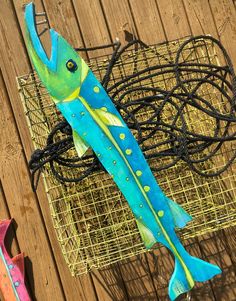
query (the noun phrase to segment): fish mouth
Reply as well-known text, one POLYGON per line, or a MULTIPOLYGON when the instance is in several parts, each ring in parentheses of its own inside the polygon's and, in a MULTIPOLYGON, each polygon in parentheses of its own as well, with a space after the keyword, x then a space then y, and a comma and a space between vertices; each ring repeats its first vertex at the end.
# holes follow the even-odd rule
POLYGON ((51 52, 50 59, 48 56, 43 46, 38 34, 36 21, 35 6, 32 2, 25 6, 25 20, 26 30, 28 34, 29 41, 26 42, 30 43, 36 54, 38 56, 42 63, 46 65, 50 70, 55 72, 56 70, 57 57, 58 49, 58 34, 54 29, 50 29, 51 45, 51 52))

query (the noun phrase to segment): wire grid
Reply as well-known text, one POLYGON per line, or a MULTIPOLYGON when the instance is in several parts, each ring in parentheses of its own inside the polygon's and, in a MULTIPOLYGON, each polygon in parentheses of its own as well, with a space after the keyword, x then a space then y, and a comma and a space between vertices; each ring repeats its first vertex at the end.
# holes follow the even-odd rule
MULTIPOLYGON (((59 183, 53 176, 48 166, 46 166, 43 173, 44 183, 48 198, 51 213, 58 239, 64 256, 72 275, 80 275, 88 272, 93 268, 99 268, 146 251, 140 236, 132 213, 127 203, 109 175, 102 171, 93 174, 78 183, 66 184, 59 183)), ((235 163, 225 172, 219 176, 211 178, 202 177, 190 170, 185 162, 179 161, 175 166, 154 174, 159 184, 167 196, 179 203, 195 219, 178 233, 184 239, 219 230, 236 224, 235 186, 236 188, 235 163)), ((44 148, 49 131, 56 125, 61 118, 47 92, 35 74, 33 73, 18 78, 19 89, 23 103, 30 131, 35 148, 44 148)), ((174 60, 176 52, 185 39, 153 46, 147 49, 126 52, 115 66, 113 70, 110 85, 138 70, 158 64, 166 64, 174 60)), ((200 40, 186 45, 181 57, 188 62, 195 62, 219 64, 219 58, 211 41, 200 40)), ((204 114, 200 116, 198 111, 193 108, 185 113, 188 118, 188 126, 197 129, 198 133, 210 133, 213 120, 204 114)), ((208 171, 224 165, 235 148, 231 142, 227 142, 226 146, 214 158, 202 164, 202 169, 208 171)), ((165 90, 176 84, 174 76, 168 73, 155 78, 149 79, 141 85, 157 85, 165 90)), ((101 80, 109 60, 109 56, 90 60, 90 66, 97 77, 101 80)), ((203 85, 201 93, 211 99, 213 104, 220 110, 222 106, 222 100, 213 86, 203 85)), ((169 158, 149 159, 149 164, 153 168, 169 160, 169 158)), ((173 118, 173 108, 166 107, 162 118, 173 118)), ((67 168, 58 167, 65 176, 77 172, 67 168)), ((140 113, 140 120, 148 118, 149 110, 140 113)), ((68 156, 75 157, 75 148, 68 151, 68 156)), ((158 133, 153 139, 166 139, 158 133)), ((186 72, 184 76, 191 77, 190 73, 186 72)), ((138 97, 137 92, 133 96, 138 97)))

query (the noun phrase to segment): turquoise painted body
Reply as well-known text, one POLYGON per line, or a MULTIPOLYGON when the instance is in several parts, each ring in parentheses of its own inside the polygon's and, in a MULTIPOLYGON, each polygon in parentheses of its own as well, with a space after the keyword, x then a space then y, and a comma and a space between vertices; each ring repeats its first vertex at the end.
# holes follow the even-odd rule
MULTIPOLYGON (((118 151, 90 114, 78 98, 69 102, 61 102, 57 104, 58 108, 74 130, 87 142, 97 155, 99 160, 108 172, 112 175, 114 180, 128 202, 137 220, 142 216, 142 220, 153 226, 151 227, 154 233, 160 232, 157 226, 153 216, 142 194, 135 181, 134 177, 118 151)), ((165 213, 162 220, 167 220, 169 226, 171 220, 171 228, 173 223, 168 204, 166 202, 166 198, 156 181, 134 137, 120 115, 109 97, 101 85, 90 70, 88 75, 81 86, 80 94, 89 104, 94 109, 98 109, 105 107, 107 111, 117 116, 122 121, 122 126, 108 126, 111 134, 117 143, 135 174, 138 170, 142 172, 141 176, 137 177, 142 187, 146 186, 150 186, 150 191, 146 193, 151 201, 156 211, 163 210, 165 213), (93 91, 94 87, 99 87, 99 94, 93 91), (126 155, 125 151, 128 149, 132 151, 131 155, 126 155), (124 139, 119 138, 121 134, 125 135, 124 139)))
POLYGON ((75 145, 79 155, 83 154, 87 147, 91 147, 104 167, 112 176, 114 181, 128 202, 136 219, 144 243, 147 248, 151 248, 156 242, 160 242, 172 252, 175 258, 175 269, 169 285, 169 296, 172 301, 181 294, 190 290, 193 286, 195 281, 204 281, 221 272, 219 267, 203 261, 188 254, 181 243, 175 232, 175 227, 184 227, 191 218, 181 207, 166 197, 160 188, 147 163, 138 144, 109 97, 90 69, 68 43, 58 34, 54 30, 52 35, 53 41, 51 61, 44 54, 33 23, 34 17, 33 5, 29 3, 26 7, 25 19, 26 23, 26 32, 28 39, 27 46, 32 61, 39 76, 53 98, 58 108, 71 126, 75 135, 75 145), (71 67, 68 62, 72 62, 71 67))

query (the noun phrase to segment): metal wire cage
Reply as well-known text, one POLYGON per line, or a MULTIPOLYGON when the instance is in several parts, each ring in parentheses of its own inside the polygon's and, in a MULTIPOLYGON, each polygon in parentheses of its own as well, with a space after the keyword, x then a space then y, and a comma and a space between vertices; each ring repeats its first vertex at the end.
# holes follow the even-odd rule
MULTIPOLYGON (((109 175, 104 170, 92 174, 78 183, 60 183, 53 176, 50 168, 46 165, 43 172, 43 177, 55 230, 64 256, 72 275, 80 275, 88 272, 93 268, 99 268, 146 251, 142 242, 132 213, 127 203, 109 175)), ((154 174, 159 184, 167 196, 179 203, 194 219, 179 234, 185 239, 228 227, 236 224, 236 196, 235 192, 236 182, 236 166, 234 162, 223 174, 216 177, 207 178, 199 175, 190 170, 185 162, 179 161, 174 166, 154 174)), ((19 89, 32 139, 35 148, 44 148, 49 131, 56 125, 60 118, 52 101, 35 73, 17 78, 19 89)), ((142 49, 126 52, 114 66, 110 85, 136 71, 158 64, 163 65, 163 71, 167 63, 172 61, 183 40, 178 40, 142 49)), ((198 42, 189 43, 181 54, 185 61, 220 64, 217 52, 212 42, 199 39, 198 42)), ((198 132, 203 134, 210 133, 214 121, 204 115, 199 116, 198 110, 192 109, 185 112, 189 128, 197 128, 198 132)), ((210 171, 225 165, 235 148, 232 142, 228 142, 212 159, 202 163, 201 170, 210 171)), ((175 83, 175 78, 169 73, 164 73, 156 78, 148 79, 142 84, 161 87, 170 90, 175 83)), ((200 88, 202 94, 208 97, 214 106, 221 110, 222 98, 214 86, 205 85, 200 88)), ((108 56, 90 60, 90 67, 98 78, 102 78, 109 60, 108 56)), ((164 161, 168 163, 169 157, 150 159, 149 163, 151 167, 160 166, 164 161)), ((167 106, 161 117, 167 119, 173 118, 173 111, 167 106)), ((62 174, 66 175, 73 174, 77 171, 64 167, 59 167, 62 174)), ((140 113, 140 119, 144 119, 151 113, 147 110, 140 113)), ((74 148, 67 152, 67 156, 72 157, 76 156, 74 148)), ((152 139, 165 139, 165 137, 158 134, 152 139)), ((186 72, 186 77, 192 77, 191 73, 186 72)))

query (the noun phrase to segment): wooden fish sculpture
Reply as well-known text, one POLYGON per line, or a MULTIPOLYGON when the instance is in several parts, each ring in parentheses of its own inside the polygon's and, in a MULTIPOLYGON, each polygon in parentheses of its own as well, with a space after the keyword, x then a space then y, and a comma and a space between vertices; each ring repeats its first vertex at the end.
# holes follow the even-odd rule
POLYGON ((4 242, 7 231, 12 220, 2 220, 0 223, 0 289, 4 298, 4 300, 9 301, 30 301, 31 299, 27 291, 24 280, 24 257, 23 253, 21 253, 12 258, 11 258, 7 252, 4 242))
POLYGON ((65 39, 52 29, 50 29, 51 41, 51 59, 48 58, 38 36, 35 21, 34 5, 31 3, 26 6, 25 15, 27 46, 31 60, 43 84, 44 84, 56 105, 71 126, 76 150, 80 157, 91 147, 103 166, 111 176, 129 204, 135 217, 143 241, 147 249, 151 248, 155 243, 159 242, 168 248, 173 254, 175 258, 175 269, 169 285, 169 295, 171 300, 175 300, 179 295, 190 290, 194 285, 194 281, 205 281, 222 272, 219 267, 203 261, 188 254, 175 233, 175 227, 182 228, 192 219, 179 205, 167 198, 158 185, 134 137, 104 89, 84 61, 65 39))

